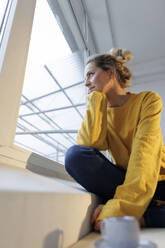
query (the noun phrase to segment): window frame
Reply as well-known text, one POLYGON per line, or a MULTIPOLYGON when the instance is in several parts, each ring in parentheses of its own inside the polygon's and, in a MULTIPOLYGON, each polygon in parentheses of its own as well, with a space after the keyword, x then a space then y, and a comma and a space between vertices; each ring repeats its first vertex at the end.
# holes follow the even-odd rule
POLYGON ((13 2, 4 36, 3 43, 4 47, 3 54, 1 54, 3 61, 0 73, 0 114, 1 118, 0 139, 0 165, 19 167, 26 169, 26 168, 37 173, 73 181, 73 179, 66 173, 65 168, 58 163, 41 156, 16 145, 14 143, 21 98, 23 85, 28 52, 32 29, 35 8, 37 0, 13 0, 13 2))
POLYGON ((0 164, 12 165, 26 168, 26 164, 32 153, 18 146, 14 145, 14 140, 17 123, 17 119, 22 91, 25 70, 27 58, 34 15, 36 0, 13 0, 8 18, 1 45, 0 54, 0 114, 1 118, 0 141, 0 164))

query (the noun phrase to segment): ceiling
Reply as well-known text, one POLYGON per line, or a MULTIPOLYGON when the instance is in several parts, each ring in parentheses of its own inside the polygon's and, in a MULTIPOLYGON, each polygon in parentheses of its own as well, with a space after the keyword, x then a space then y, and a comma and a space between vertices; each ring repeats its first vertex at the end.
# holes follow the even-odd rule
POLYGON ((48 0, 53 12, 57 19, 69 44, 73 51, 80 50, 87 50, 87 54, 100 53, 106 52, 113 47, 128 49, 133 53, 133 60, 130 65, 137 83, 142 81, 165 77, 165 50, 164 46, 165 42, 165 31, 164 33, 165 17, 164 13, 165 7, 165 0, 149 0, 141 1, 131 0, 89 0, 48 0))

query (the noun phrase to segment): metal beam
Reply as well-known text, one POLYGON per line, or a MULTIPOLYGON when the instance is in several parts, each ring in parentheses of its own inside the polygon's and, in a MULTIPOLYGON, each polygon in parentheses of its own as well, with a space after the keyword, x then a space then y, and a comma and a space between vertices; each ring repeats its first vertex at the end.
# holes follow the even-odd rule
POLYGON ((32 150, 32 152, 38 153, 44 157, 46 156, 50 156, 48 155, 44 155, 46 154, 42 153, 39 151, 29 146, 17 141, 15 141, 15 145, 16 144, 23 147, 29 149, 27 150, 32 150))
POLYGON ((77 107, 86 105, 84 104, 86 103, 81 103, 83 104, 78 104, 64 107, 51 109, 42 111, 40 111, 32 113, 20 115, 19 118, 24 117, 36 115, 46 113, 53 112, 66 109, 77 107))
POLYGON ((44 67, 48 73, 58 86, 62 91, 66 97, 72 105, 72 107, 73 105, 76 111, 83 120, 83 116, 80 112, 75 106, 73 102, 66 92, 65 91, 61 86, 59 82, 57 80, 53 74, 45 64, 44 67))
MULTIPOLYGON (((54 128, 56 127, 56 128, 60 128, 60 131, 61 130, 63 129, 61 128, 60 127, 60 126, 55 123, 54 123, 54 121, 50 119, 51 120, 49 121, 46 120, 41 116, 38 117, 40 118, 48 124, 50 125, 50 127, 54 128), (56 125, 55 126, 53 125, 49 122, 51 121, 52 123, 56 125)), ((38 130, 36 131, 43 131, 41 130, 33 124, 26 120, 27 119, 21 118, 20 119, 29 125, 36 129, 38 130)), ((75 144, 75 141, 72 137, 73 136, 68 135, 64 135, 63 133, 62 137, 63 136, 68 140, 70 140, 68 141, 72 143, 70 144, 75 144), (71 139, 72 138, 72 139, 74 142, 73 142, 69 139, 71 139)), ((59 143, 59 141, 58 141, 54 138, 53 137, 48 135, 47 133, 46 135, 47 137, 57 143, 59 143)), ((61 146, 65 148, 63 149, 67 149, 67 147, 60 143, 61 146)), ((28 108, 32 109, 29 107, 28 107, 28 108)), ((49 120, 49 117, 48 118, 49 120)))
MULTIPOLYGON (((60 89, 55 91, 54 91, 44 95, 37 97, 27 101, 21 103, 21 105, 25 105, 29 103, 32 103, 33 102, 49 96, 57 93, 62 92, 62 90, 60 89)), ((76 83, 69 86, 62 88, 65 90, 66 90, 73 87, 80 85, 84 83, 84 81, 83 81, 76 83)))
MULTIPOLYGON (((41 130, 31 123, 26 120, 25 121, 22 117, 21 120, 23 121, 32 127, 38 130, 35 132, 39 131, 37 132, 41 131, 43 130, 41 130)), ((47 137, 53 141, 54 142, 59 143, 59 141, 58 141, 51 136, 50 137, 47 133, 47 137)), ((26 129, 28 127, 25 127, 22 123, 21 125, 18 121, 18 124, 22 126, 22 127, 26 129)), ((65 147, 62 143, 59 144, 65 149, 67 149, 66 145, 65 147)), ((30 131, 29 129, 28 131, 30 131)))
MULTIPOLYGON (((49 133, 53 134, 58 133, 56 134, 61 133, 76 133, 79 131, 77 130, 47 130, 43 131, 35 131, 21 132, 16 132, 16 135, 22 135, 37 134, 49 134, 49 133)), ((60 144, 59 141, 58 143, 60 144)))
MULTIPOLYGON (((56 146, 50 142, 44 139, 43 137, 39 136, 36 134, 32 134, 33 136, 43 142, 52 147, 55 149, 56 149, 56 146), (38 136, 36 137, 34 136, 36 135, 38 136)), ((23 130, 28 130, 29 132, 28 128, 23 127, 23 126, 18 123, 18 127, 23 130)), ((59 150, 64 153, 66 151, 64 150, 63 150, 58 147, 59 150)))
MULTIPOLYGON (((60 129, 61 131, 62 129, 57 123, 44 113, 41 115, 43 116, 39 115, 38 116, 39 118, 43 120, 47 123, 53 128, 55 128, 55 127, 60 129)), ((67 139, 73 144, 75 144, 75 140, 71 135, 67 134, 66 135, 64 134, 61 135, 63 136, 67 139)), ((30 104, 38 110, 41 111, 40 108, 33 103, 30 104)), ((27 105, 27 106, 30 110, 34 111, 33 108, 27 105)), ((25 100, 28 100, 28 98, 23 95, 22 95, 25 100)))

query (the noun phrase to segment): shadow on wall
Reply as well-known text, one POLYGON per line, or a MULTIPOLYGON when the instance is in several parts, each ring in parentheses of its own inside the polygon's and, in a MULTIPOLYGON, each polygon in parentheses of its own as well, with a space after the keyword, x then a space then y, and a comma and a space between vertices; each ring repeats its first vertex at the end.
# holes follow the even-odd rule
MULTIPOLYGON (((79 241, 81 239, 92 231, 93 231, 93 228, 90 222, 93 212, 96 206, 103 203, 101 198, 91 193, 91 203, 88 207, 86 214, 80 228, 78 237, 77 237, 79 241)), ((62 230, 58 229, 56 229, 56 230, 50 233, 45 237, 43 245, 43 248, 64 248, 64 234, 62 230)), ((80 214, 81 212, 81 205, 80 207, 80 214)), ((72 245, 74 245, 73 243, 72 245)))
POLYGON ((47 235, 44 241, 43 248, 63 248, 64 240, 64 238, 63 231, 59 229, 56 229, 56 230, 52 232, 47 235))

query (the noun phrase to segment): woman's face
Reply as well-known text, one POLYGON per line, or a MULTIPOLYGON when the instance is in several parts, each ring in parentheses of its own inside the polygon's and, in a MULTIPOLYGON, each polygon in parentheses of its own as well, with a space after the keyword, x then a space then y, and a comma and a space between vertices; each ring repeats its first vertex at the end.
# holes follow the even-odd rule
POLYGON ((104 71, 104 70, 98 67, 96 67, 95 63, 91 62, 92 63, 87 64, 85 68, 85 86, 88 87, 89 91, 87 92, 90 93, 95 90, 96 91, 100 91, 101 93, 104 87, 110 80, 110 75, 108 71, 104 71))

